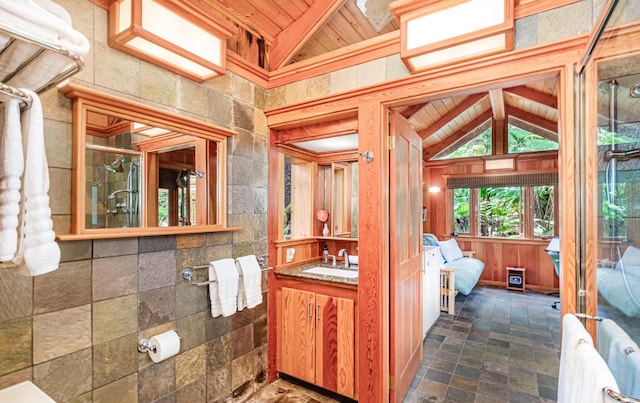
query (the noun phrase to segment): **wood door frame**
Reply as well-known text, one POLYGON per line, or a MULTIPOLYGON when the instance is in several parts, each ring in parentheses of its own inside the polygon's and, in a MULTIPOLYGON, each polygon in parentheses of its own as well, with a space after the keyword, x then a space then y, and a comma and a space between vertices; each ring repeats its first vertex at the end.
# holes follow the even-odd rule
MULTIPOLYGON (((574 147, 576 140, 575 136, 573 86, 573 66, 580 59, 588 38, 586 34, 567 40, 506 53, 455 66, 436 74, 417 74, 368 87, 267 110, 267 122, 271 129, 299 126, 306 122, 331 121, 358 111, 360 140, 359 152, 371 151, 375 154, 372 163, 362 165, 360 186, 373 201, 366 205, 361 197, 359 207, 362 212, 368 206, 372 206, 359 221, 359 245, 376 245, 375 249, 360 247, 361 280, 358 290, 359 335, 363 335, 359 345, 359 400, 382 402, 387 401, 389 392, 389 352, 388 237, 382 234, 388 234, 388 190, 382 178, 389 174, 384 132, 389 123, 384 111, 389 108, 405 106, 447 96, 467 94, 510 84, 517 84, 550 75, 557 75, 559 82, 559 128, 561 135, 561 145, 559 153, 559 173, 560 203, 563 213, 560 217, 563 280, 560 285, 563 313, 574 311, 577 292, 575 288, 576 260, 576 221, 575 217, 576 195, 571 189, 575 173, 574 147)), ((269 254, 275 256, 276 252, 274 223, 269 204, 269 254)), ((270 146, 269 163, 269 188, 271 195, 273 156, 270 146)), ((275 290, 275 276, 270 275, 269 288, 269 304, 276 297, 271 295, 272 283, 275 290)), ((269 343, 275 342, 275 329, 269 332, 269 343)), ((275 379, 275 372, 270 372, 270 379, 275 379)))

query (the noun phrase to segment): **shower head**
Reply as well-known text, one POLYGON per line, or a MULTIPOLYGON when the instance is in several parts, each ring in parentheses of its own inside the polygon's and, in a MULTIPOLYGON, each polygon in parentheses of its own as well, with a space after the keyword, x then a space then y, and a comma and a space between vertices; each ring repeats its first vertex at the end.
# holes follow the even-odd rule
POLYGON ((123 157, 113 161, 112 163, 104 165, 104 168, 111 172, 116 173, 120 173, 124 172, 123 161, 124 163, 124 157, 123 157))
POLYGON ((633 98, 640 98, 640 83, 637 83, 631 87, 629 91, 630 91, 630 96, 633 98))

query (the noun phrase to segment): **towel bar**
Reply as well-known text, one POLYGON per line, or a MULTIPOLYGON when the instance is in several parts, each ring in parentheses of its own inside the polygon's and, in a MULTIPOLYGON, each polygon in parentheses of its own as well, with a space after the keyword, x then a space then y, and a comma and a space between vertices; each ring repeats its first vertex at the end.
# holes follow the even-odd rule
POLYGON ((590 320, 594 320, 599 322, 604 320, 604 318, 599 316, 593 316, 582 313, 576 313, 572 314, 579 318, 584 319, 590 320))
MULTIPOLYGON (((182 274, 183 281, 184 280, 195 286, 202 286, 217 282, 217 280, 210 280, 202 282, 192 282, 193 276, 193 270, 197 270, 202 269, 209 268, 209 265, 201 265, 199 266, 194 266, 183 269, 182 274)), ((273 269, 269 267, 267 268, 262 268, 261 271, 268 271, 273 269)), ((238 275, 242 276, 242 272, 238 275)))
POLYGON ((615 391, 609 387, 605 387, 604 392, 613 399, 620 402, 627 403, 640 403, 640 399, 635 399, 637 398, 630 397, 623 395, 620 393, 615 391))

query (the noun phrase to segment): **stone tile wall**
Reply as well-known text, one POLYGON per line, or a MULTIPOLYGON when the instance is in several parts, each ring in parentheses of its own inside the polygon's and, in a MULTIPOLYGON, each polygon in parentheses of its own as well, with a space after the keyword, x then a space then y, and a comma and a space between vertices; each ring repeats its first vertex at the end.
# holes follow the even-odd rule
MULTIPOLYGON (((268 132, 264 110, 266 97, 264 89, 230 72, 205 84, 199 84, 112 49, 107 44, 107 11, 86 0, 56 0, 72 14, 74 26, 90 39, 92 50, 86 58, 86 68, 72 79, 76 83, 231 129, 238 133, 228 140, 228 225, 244 228, 234 232, 85 241, 61 242, 62 262, 58 270, 35 278, 24 277, 9 270, 0 270, 0 388, 30 379, 58 402, 207 402, 232 400, 242 401, 266 382, 267 323, 266 302, 251 310, 245 310, 227 318, 211 318, 207 287, 194 287, 181 280, 180 273, 183 268, 220 258, 267 253, 267 156, 268 132), (179 355, 157 364, 137 351, 138 340, 175 328, 182 339, 179 355)), ((69 233, 71 218, 72 115, 71 101, 53 89, 41 95, 45 118, 45 140, 51 180, 50 197, 55 229, 58 234, 69 233)), ((203 280, 206 270, 195 273, 203 280)), ((266 275, 262 287, 266 292, 266 275)))

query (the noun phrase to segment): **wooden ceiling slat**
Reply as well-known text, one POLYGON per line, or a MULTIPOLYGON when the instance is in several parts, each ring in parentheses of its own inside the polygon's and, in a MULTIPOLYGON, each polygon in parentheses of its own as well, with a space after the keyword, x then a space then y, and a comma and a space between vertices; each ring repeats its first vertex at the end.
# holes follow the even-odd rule
POLYGON ((258 36, 262 36, 268 43, 272 43, 275 37, 282 30, 279 26, 266 17, 258 10, 248 4, 249 3, 230 0, 202 0, 207 4, 228 18, 232 21, 254 33, 258 36))
POLYGON ((453 109, 452 109, 445 114, 434 124, 418 132, 423 140, 431 135, 448 123, 452 121, 459 115, 471 107, 482 99, 487 94, 483 93, 478 94, 473 94, 468 97, 453 109))
POLYGON ((480 115, 456 132, 449 136, 444 140, 424 150, 424 159, 427 160, 437 155, 443 150, 460 142, 470 132, 487 121, 489 119, 491 119, 492 114, 490 110, 488 110, 480 115))
POLYGON ((551 121, 536 115, 531 114, 523 111, 519 109, 508 107, 507 110, 507 114, 516 118, 530 123, 551 132, 556 133, 558 132, 558 125, 557 121, 551 121))
MULTIPOLYGON (((245 3, 257 12, 274 23, 282 30, 294 23, 295 19, 284 10, 281 6, 281 2, 258 0, 246 0, 244 1, 237 1, 234 3, 245 3)), ((253 15, 251 18, 255 18, 253 15)))

